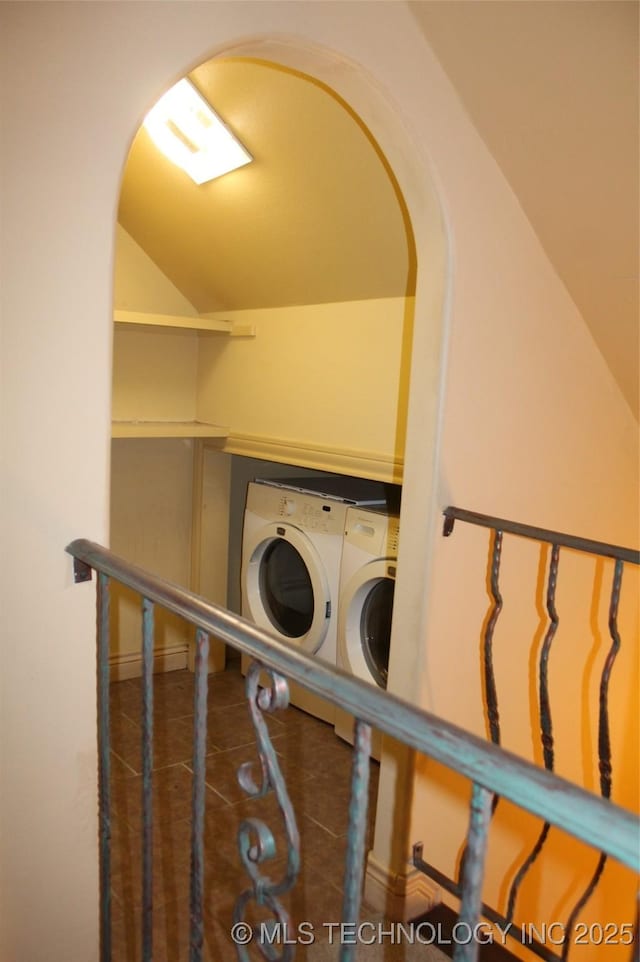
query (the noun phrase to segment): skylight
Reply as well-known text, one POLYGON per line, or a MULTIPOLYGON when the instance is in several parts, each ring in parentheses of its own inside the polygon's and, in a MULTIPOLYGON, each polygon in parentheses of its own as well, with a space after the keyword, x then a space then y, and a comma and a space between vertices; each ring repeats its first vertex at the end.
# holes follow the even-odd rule
POLYGON ((184 170, 196 184, 203 184, 251 162, 253 158, 227 127, 189 80, 184 78, 162 96, 145 118, 144 125, 155 144, 169 160, 184 170))

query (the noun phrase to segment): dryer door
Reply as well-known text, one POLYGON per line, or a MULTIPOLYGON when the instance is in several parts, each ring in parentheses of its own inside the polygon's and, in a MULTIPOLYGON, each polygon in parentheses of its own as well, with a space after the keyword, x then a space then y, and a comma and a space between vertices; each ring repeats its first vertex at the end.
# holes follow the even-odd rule
POLYGON ((387 683, 396 565, 393 561, 380 559, 363 566, 348 582, 341 594, 338 631, 341 666, 357 677, 386 688, 387 683))
POLYGON ((302 530, 290 524, 272 523, 266 525, 245 540, 242 576, 242 589, 245 602, 242 609, 256 624, 276 634, 282 639, 295 642, 311 653, 317 653, 327 634, 331 613, 331 599, 326 574, 319 555, 312 542, 302 530))

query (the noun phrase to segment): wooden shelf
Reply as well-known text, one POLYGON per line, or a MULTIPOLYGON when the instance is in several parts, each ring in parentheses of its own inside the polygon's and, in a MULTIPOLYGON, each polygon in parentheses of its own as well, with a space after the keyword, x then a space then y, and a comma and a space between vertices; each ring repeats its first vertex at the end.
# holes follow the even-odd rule
POLYGON ((233 334, 233 322, 226 320, 215 320, 199 317, 181 316, 119 310, 115 310, 114 315, 114 322, 119 325, 128 326, 186 330, 199 332, 233 334))
POLYGON ((112 422, 112 438, 226 438, 230 432, 228 428, 204 422, 194 421, 126 421, 118 420, 112 422))

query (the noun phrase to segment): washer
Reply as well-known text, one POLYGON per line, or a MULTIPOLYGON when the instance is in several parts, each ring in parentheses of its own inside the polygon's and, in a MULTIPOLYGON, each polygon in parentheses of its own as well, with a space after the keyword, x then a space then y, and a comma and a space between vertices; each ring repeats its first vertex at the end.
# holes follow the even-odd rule
MULTIPOLYGON (((340 579, 339 596, 337 666, 366 682, 386 688, 387 680, 399 534, 399 516, 382 510, 354 507, 347 510, 340 579)), ((336 714, 336 733, 345 740, 352 742, 353 718, 339 710, 336 714)), ((379 736, 373 740, 372 756, 379 757, 379 736)))
MULTIPOLYGON (((335 476, 319 478, 257 479, 248 485, 243 530, 241 578, 242 614, 280 639, 297 644, 313 655, 335 665, 337 658, 337 621, 338 593, 344 532, 348 506, 385 504, 385 486, 378 482, 335 476)), ((331 724, 335 721, 335 707, 290 682, 290 702, 331 724)))

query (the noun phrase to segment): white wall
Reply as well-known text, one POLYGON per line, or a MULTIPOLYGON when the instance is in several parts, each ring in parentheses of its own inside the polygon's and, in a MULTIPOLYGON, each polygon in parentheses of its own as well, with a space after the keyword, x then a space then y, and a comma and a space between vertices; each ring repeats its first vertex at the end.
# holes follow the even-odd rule
MULTIPOLYGON (((410 525, 404 525, 396 603, 397 636, 418 640, 392 668, 396 688, 419 698, 437 641, 434 618, 427 618, 433 505, 474 495, 473 478, 480 476, 475 506, 531 518, 526 491, 542 492, 544 477, 583 478, 586 461, 566 460, 557 442, 543 472, 524 438, 532 422, 552 420, 545 392, 546 416, 532 413, 530 378, 552 391, 560 390, 545 372, 527 375, 539 339, 550 347, 560 331, 558 361, 569 371, 580 322, 506 184, 457 101, 404 4, 170 3, 154 4, 2 4, 2 206, 3 484, 3 664, 1 697, 2 957, 35 962, 97 959, 94 645, 93 587, 73 587, 63 545, 77 535, 107 540, 110 351, 113 239, 119 175, 131 139, 146 109, 169 82, 229 43, 266 34, 290 38, 275 46, 281 59, 296 62, 329 83, 357 110, 379 141, 398 178, 413 221, 418 253, 415 331, 403 503, 410 525), (446 473, 436 499, 432 487, 441 349, 441 283, 445 261, 441 224, 427 166, 432 158, 451 233, 450 320, 453 333, 444 435, 446 473), (499 399, 499 425, 510 432, 482 447, 494 429, 493 394, 499 399), (486 377, 501 342, 511 363, 495 368, 495 383, 486 377), (503 481, 496 488, 497 467, 487 452, 504 457, 503 481), (315 43, 340 52, 325 63, 315 43), (553 327, 554 338, 539 338, 540 322, 553 327), (350 60, 363 64, 365 74, 353 72, 350 60)), ((604 432, 635 450, 613 384, 598 376, 596 389, 587 391, 601 363, 592 350, 581 388, 557 399, 583 451, 593 442, 583 403, 595 394, 597 444, 604 432)), ((591 524, 614 538, 621 525, 606 518, 624 464, 616 458, 617 472, 599 472, 598 519, 591 524)), ((571 513, 564 526, 592 516, 566 497, 571 513)), ((542 523, 553 521, 555 498, 550 492, 538 519, 542 523)), ((380 812, 388 811, 393 789, 384 777, 380 812)))

